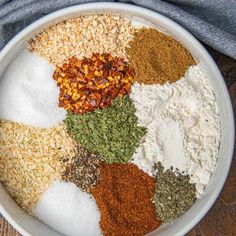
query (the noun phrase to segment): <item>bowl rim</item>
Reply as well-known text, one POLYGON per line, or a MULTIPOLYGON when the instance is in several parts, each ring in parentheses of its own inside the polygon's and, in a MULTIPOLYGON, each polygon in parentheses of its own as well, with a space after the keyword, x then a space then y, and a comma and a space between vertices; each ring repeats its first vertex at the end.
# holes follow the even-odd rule
MULTIPOLYGON (((219 82, 225 98, 225 104, 229 113, 230 120, 228 122, 232 132, 228 135, 230 135, 229 152, 228 150, 229 156, 225 163, 225 171, 222 175, 220 180, 217 185, 212 192, 211 196, 209 196, 209 199, 205 206, 199 213, 195 215, 190 223, 183 227, 178 233, 178 235, 183 235, 190 231, 206 214, 212 206, 218 197, 223 187, 228 175, 230 168, 233 155, 234 147, 235 130, 234 121, 233 109, 227 87, 223 78, 215 62, 211 56, 199 41, 190 33, 183 27, 168 17, 147 8, 126 3, 110 2, 94 2, 92 3, 84 3, 60 9, 46 15, 33 22, 27 26, 17 34, 1 49, 0 54, 0 63, 11 49, 15 45, 24 38, 24 36, 33 31, 41 27, 45 24, 56 19, 61 18, 66 16, 80 11, 99 10, 116 10, 121 12, 128 9, 131 11, 161 19, 172 25, 177 29, 183 34, 199 48, 207 59, 217 74, 218 78, 220 78, 219 82)), ((31 235, 28 231, 18 224, 14 218, 5 210, 4 206, 0 202, 0 212, 7 221, 19 232, 23 235, 31 235)))

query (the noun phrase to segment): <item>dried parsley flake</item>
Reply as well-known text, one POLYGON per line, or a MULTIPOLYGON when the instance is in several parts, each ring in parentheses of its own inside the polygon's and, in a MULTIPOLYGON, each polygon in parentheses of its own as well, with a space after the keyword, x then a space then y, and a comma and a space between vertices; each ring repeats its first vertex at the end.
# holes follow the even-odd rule
POLYGON ((156 178, 156 190, 154 198, 154 202, 158 218, 163 222, 169 222, 174 220, 183 214, 192 206, 196 199, 196 189, 195 184, 189 183, 189 176, 185 175, 185 176, 180 174, 176 175, 172 170, 166 170, 165 172, 163 166, 158 162, 157 168, 158 172, 156 178))
POLYGON ((120 97, 115 99, 110 107, 94 111, 94 112, 83 114, 74 114, 69 112, 65 121, 69 131, 77 142, 84 146, 89 152, 97 153, 103 157, 106 163, 125 163, 129 161, 138 145, 140 140, 146 132, 145 128, 137 126, 137 118, 135 115, 135 108, 130 97, 126 96, 122 98, 120 97))

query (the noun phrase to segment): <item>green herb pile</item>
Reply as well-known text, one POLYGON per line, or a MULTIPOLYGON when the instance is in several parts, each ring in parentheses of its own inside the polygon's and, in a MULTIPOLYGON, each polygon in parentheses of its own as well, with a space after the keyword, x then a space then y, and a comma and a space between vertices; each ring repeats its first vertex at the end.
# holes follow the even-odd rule
POLYGON ((180 216, 188 210, 192 206, 196 199, 196 189, 195 184, 189 183, 189 176, 185 176, 180 174, 178 176, 171 170, 167 170, 164 172, 163 166, 158 162, 157 169, 158 171, 156 179, 156 190, 154 198, 154 202, 158 218, 163 222, 169 222, 174 220, 180 216))
POLYGON ((146 132, 145 128, 137 126, 137 118, 135 115, 135 108, 130 98, 126 96, 122 98, 119 97, 114 100, 112 105, 108 108, 97 110, 91 113, 79 114, 68 113, 65 123, 67 126, 69 131, 77 142, 84 146, 88 151, 100 154, 104 159, 106 163, 125 163, 130 160, 136 148, 138 147, 140 140, 146 132))

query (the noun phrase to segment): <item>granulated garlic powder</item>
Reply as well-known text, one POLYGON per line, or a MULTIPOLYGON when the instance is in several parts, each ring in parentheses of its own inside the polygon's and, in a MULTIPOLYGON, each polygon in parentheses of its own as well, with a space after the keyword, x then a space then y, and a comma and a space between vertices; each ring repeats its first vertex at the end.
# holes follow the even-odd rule
POLYGON ((132 88, 131 98, 134 102, 139 124, 141 126, 147 127, 148 131, 142 142, 133 157, 133 162, 145 171, 151 175, 155 175, 154 164, 160 161, 166 170, 172 167, 175 171, 190 175, 190 182, 196 184, 197 194, 199 195, 203 193, 205 187, 209 181, 210 177, 214 170, 217 161, 220 138, 220 121, 215 96, 206 76, 200 65, 190 67, 182 79, 172 84, 158 85, 144 85, 134 84, 132 88))

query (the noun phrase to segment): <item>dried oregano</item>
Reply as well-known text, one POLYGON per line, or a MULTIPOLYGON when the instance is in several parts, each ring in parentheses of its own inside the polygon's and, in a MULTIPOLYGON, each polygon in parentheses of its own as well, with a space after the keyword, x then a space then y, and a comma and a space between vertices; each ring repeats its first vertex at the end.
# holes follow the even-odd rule
POLYGON ((185 176, 180 174, 176 175, 172 170, 168 170, 164 171, 164 169, 160 163, 158 163, 157 168, 158 172, 156 178, 156 190, 154 198, 154 201, 158 218, 163 222, 168 222, 172 221, 180 216, 188 210, 192 206, 196 199, 196 189, 195 184, 189 183, 189 176, 185 175, 185 176))
POLYGON ((69 112, 65 121, 69 131, 77 142, 82 145, 91 152, 100 154, 104 159, 106 163, 124 163, 129 161, 138 145, 140 140, 146 132, 145 128, 137 126, 137 118, 135 115, 135 108, 131 100, 128 96, 115 99, 111 106, 108 108, 97 110, 91 113, 82 114, 74 114, 69 112))

